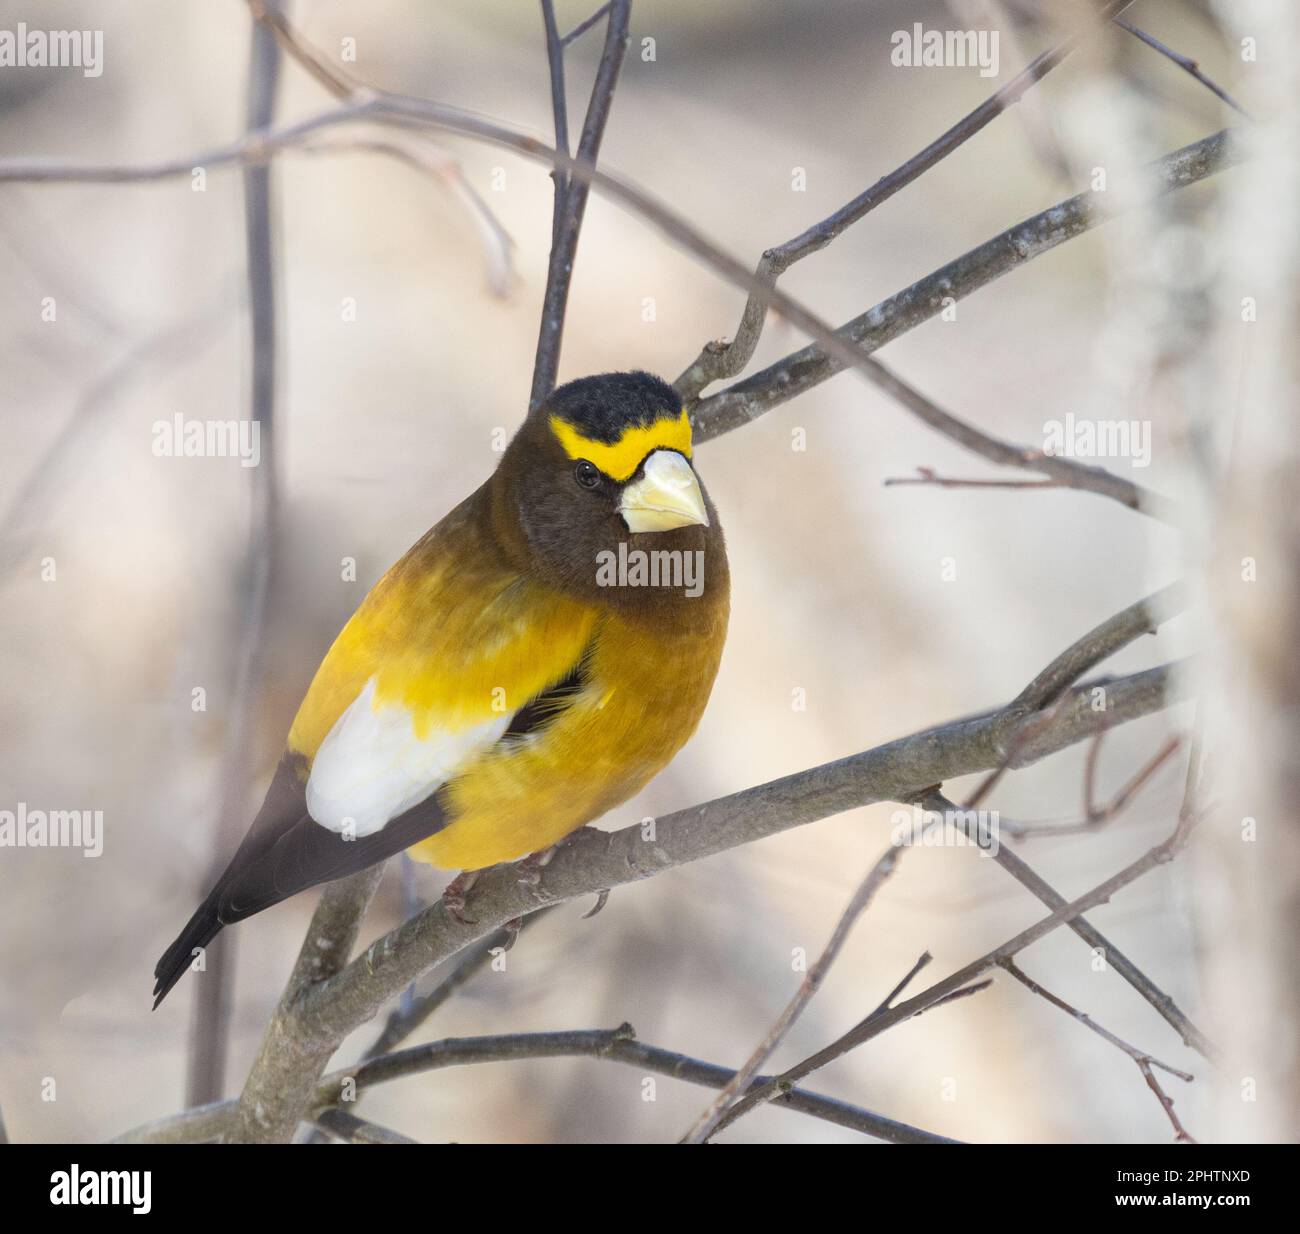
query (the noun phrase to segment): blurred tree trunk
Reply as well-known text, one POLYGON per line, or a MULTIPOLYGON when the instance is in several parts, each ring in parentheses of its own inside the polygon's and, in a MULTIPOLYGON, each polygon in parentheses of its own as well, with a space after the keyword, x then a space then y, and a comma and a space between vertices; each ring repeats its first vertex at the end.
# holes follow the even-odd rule
POLYGON ((1231 429, 1231 440, 1208 506, 1206 582, 1215 622, 1216 652, 1202 707, 1213 757, 1207 791, 1216 806, 1205 822, 1200 851, 1197 909, 1207 993, 1226 1062, 1217 1077, 1215 1139, 1296 1141, 1300 1136, 1300 654, 1300 281, 1300 75, 1293 49, 1300 43, 1300 15, 1294 6, 1253 2, 1219 8, 1232 36, 1256 39, 1257 63, 1242 59, 1260 126, 1242 131, 1253 156, 1224 188, 1226 207, 1220 275, 1220 327, 1213 346, 1215 400, 1206 423, 1231 429))

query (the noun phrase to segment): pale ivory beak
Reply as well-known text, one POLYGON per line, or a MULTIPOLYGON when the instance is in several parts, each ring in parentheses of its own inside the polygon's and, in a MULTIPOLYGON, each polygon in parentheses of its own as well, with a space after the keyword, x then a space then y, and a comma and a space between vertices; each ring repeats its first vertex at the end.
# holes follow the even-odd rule
POLYGON ((625 488, 618 509, 631 532, 658 532, 695 524, 708 526, 709 522, 698 481, 690 465, 683 456, 675 451, 659 449, 646 458, 643 477, 625 488))

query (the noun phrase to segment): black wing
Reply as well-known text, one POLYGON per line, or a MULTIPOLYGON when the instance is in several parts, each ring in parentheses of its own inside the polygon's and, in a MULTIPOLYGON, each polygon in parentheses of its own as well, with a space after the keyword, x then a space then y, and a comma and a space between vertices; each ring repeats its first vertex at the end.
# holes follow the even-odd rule
MULTIPOLYGON (((238 922, 310 887, 360 871, 402 851, 446 827, 450 822, 441 792, 437 792, 370 835, 349 840, 313 821, 305 803, 306 762, 301 756, 286 754, 281 760, 259 813, 224 874, 155 967, 155 1009, 193 961, 195 950, 206 947, 224 926, 238 922)), ((586 684, 590 647, 576 666, 562 679, 544 690, 516 713, 502 741, 520 741, 548 725, 586 684)))

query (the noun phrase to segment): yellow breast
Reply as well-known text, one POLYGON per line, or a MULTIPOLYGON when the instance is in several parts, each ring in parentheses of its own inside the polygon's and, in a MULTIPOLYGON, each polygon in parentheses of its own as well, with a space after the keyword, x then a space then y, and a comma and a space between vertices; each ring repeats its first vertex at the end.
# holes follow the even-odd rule
POLYGON ((492 749, 447 786, 446 796, 456 821, 410 850, 410 856, 445 869, 478 869, 545 849, 630 798, 663 768, 694 732, 707 703, 725 639, 727 609, 725 596, 710 605, 708 620, 688 634, 636 622, 608 610, 597 619, 586 687, 538 736, 492 749))

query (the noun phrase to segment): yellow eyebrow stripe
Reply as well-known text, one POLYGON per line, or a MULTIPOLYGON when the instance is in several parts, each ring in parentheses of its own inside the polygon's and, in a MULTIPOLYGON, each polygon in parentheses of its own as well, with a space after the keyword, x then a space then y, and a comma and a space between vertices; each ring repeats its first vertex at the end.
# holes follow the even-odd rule
POLYGON ((678 451, 690 460, 692 452, 691 426, 685 408, 677 420, 665 418, 646 426, 634 426, 627 429, 616 443, 609 444, 584 437, 579 431, 556 414, 549 419, 551 429, 571 459, 585 458, 617 482, 624 482, 636 471, 645 457, 654 449, 665 448, 678 451))

